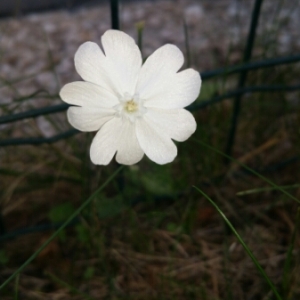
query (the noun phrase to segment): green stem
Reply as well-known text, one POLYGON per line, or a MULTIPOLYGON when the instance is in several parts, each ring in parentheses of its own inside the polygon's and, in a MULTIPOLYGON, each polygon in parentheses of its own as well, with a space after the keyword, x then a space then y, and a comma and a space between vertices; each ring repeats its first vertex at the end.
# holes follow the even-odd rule
POLYGON ((185 18, 183 18, 184 34, 185 41, 186 57, 186 67, 189 68, 190 68, 191 64, 191 56, 189 40, 189 35, 188 28, 185 18))

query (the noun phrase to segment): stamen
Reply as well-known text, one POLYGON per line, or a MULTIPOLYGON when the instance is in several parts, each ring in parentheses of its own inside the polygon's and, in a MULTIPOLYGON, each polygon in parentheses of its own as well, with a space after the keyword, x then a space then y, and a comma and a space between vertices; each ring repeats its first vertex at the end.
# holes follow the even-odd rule
POLYGON ((133 100, 129 100, 131 101, 127 101, 125 104, 125 110, 130 113, 136 112, 138 110, 138 106, 136 102, 133 100))

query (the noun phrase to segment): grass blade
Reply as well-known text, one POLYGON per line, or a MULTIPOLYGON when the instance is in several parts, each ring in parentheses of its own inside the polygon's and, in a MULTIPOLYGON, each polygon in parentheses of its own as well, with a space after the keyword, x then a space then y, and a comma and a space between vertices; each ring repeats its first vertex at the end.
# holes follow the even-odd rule
POLYGON ((232 231, 239 241, 244 248, 248 255, 254 263, 258 270, 264 278, 270 287, 276 297, 277 300, 283 300, 277 291, 276 288, 268 276, 265 272, 252 252, 235 229, 234 227, 222 211, 218 206, 211 198, 198 188, 196 186, 192 186, 201 194, 211 203, 221 216, 232 231))
POLYGON ((88 300, 96 300, 95 298, 91 297, 88 295, 80 291, 80 290, 73 286, 67 283, 59 278, 53 274, 48 272, 46 275, 48 275, 53 281, 57 283, 63 287, 67 288, 69 291, 77 295, 79 295, 83 297, 83 299, 88 300))
MULTIPOLYGON (((258 188, 242 191, 241 191, 235 194, 238 196, 243 196, 253 194, 265 192, 269 192, 271 191, 278 190, 278 188, 272 187, 265 187, 263 188, 258 188)), ((279 186, 280 188, 285 189, 295 189, 300 187, 300 184, 295 184, 293 185, 279 186)))
POLYGON ((30 262, 34 260, 37 256, 54 238, 58 236, 61 231, 81 212, 84 208, 88 206, 95 197, 96 196, 110 183, 123 168, 124 167, 120 166, 99 188, 74 212, 53 234, 44 244, 23 263, 10 277, 1 284, 0 289, 1 290, 2 289, 24 269, 30 262))
POLYGON ((18 295, 19 297, 19 273, 16 277, 15 284, 15 289, 14 300, 18 300, 19 299, 18 295))
POLYGON ((287 196, 293 200, 300 204, 300 200, 295 197, 289 193, 283 188, 277 185, 267 178, 257 172, 244 164, 235 159, 219 150, 205 143, 194 138, 193 140, 197 143, 223 156, 227 159, 232 161, 238 164, 245 169, 256 176, 269 184, 275 189, 280 191, 287 196))
POLYGON ((191 64, 191 54, 189 41, 189 37, 188 26, 184 17, 183 19, 183 24, 184 34, 185 42, 186 58, 186 67, 189 68, 190 68, 191 64))
POLYGON ((291 281, 291 274, 292 260, 294 247, 296 239, 297 232, 299 228, 300 224, 300 208, 298 208, 296 217, 296 221, 293 233, 292 232, 292 237, 290 245, 288 250, 287 255, 284 266, 283 273, 283 281, 282 286, 284 294, 287 298, 288 296, 289 288, 289 284, 291 281))

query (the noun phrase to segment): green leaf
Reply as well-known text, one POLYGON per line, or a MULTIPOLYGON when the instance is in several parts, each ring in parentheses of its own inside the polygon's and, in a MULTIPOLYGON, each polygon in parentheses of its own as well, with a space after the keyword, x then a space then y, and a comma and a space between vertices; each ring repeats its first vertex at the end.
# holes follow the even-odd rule
POLYGON ((142 174, 141 175, 140 180, 144 186, 147 191, 155 195, 172 195, 174 192, 173 183, 173 179, 171 174, 171 170, 169 166, 154 166, 154 168, 152 172, 146 172, 142 174))
POLYGON ((96 201, 96 206, 99 218, 101 219, 113 217, 120 214, 126 207, 121 196, 117 195, 116 197, 110 198, 103 196, 96 201))
POLYGON ((54 223, 63 221, 72 214, 75 210, 74 206, 69 202, 67 202, 56 206, 52 208, 48 214, 49 219, 54 223))
POLYGON ((199 97, 199 101, 201 101, 209 99, 218 94, 220 89, 217 83, 218 82, 213 81, 211 82, 204 82, 206 83, 202 85, 201 89, 201 93, 199 97))
POLYGON ((91 266, 89 268, 88 266, 83 275, 83 277, 87 280, 88 280, 92 278, 93 278, 95 272, 95 268, 91 266))
POLYGON ((166 227, 168 228, 166 229, 170 232, 176 233, 178 232, 182 232, 182 228, 176 224, 172 222, 169 222, 166 227))
POLYGON ((6 265, 8 263, 9 259, 7 255, 6 254, 5 250, 0 250, 0 265, 6 265))
POLYGON ((77 239, 82 243, 86 243, 88 242, 90 237, 88 229, 81 224, 80 224, 76 226, 75 229, 77 233, 77 239))

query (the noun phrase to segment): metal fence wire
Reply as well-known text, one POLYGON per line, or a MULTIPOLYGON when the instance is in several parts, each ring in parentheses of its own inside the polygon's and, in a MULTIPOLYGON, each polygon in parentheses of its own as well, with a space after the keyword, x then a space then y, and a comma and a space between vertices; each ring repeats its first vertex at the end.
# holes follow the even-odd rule
MULTIPOLYGON (((232 119, 225 151, 226 155, 231 155, 232 149, 235 141, 236 129, 237 129, 242 97, 246 94, 251 93, 266 92, 268 93, 281 91, 290 92, 300 90, 300 85, 270 85, 246 86, 247 77, 248 73, 257 70, 300 62, 300 54, 298 55, 283 57, 277 57, 269 59, 265 59, 260 61, 251 61, 252 52, 259 20, 260 12, 263 0, 256 0, 252 14, 250 26, 242 63, 238 65, 229 66, 201 73, 202 80, 205 81, 218 76, 227 76, 235 74, 239 74, 239 79, 236 89, 227 92, 202 101, 187 108, 188 110, 193 111, 199 110, 220 102, 224 100, 233 99, 232 119)), ((78 133, 74 128, 51 137, 39 137, 17 138, 11 138, 0 140, 0 147, 24 145, 40 145, 46 143, 53 143, 70 137, 78 133)), ((60 104, 43 108, 33 109, 23 112, 0 117, 0 125, 18 121, 29 118, 34 118, 39 116, 51 114, 64 111, 70 106, 66 104, 60 104)), ((112 29, 119 29, 119 0, 110 0, 111 16, 112 29)))
MULTIPOLYGON (((230 128, 228 134, 227 144, 225 148, 225 153, 230 156, 235 142, 235 138, 242 101, 242 97, 246 94, 251 93, 269 93, 281 91, 288 92, 292 92, 300 90, 300 85, 270 85, 246 86, 247 79, 247 75, 251 72, 267 68, 272 68, 278 66, 286 65, 300 62, 300 54, 284 57, 278 57, 256 61, 251 61, 253 48, 263 0, 256 0, 253 8, 250 25, 242 62, 238 65, 233 65, 201 73, 202 80, 205 81, 220 76, 229 76, 237 73, 239 77, 236 89, 227 92, 221 95, 217 95, 186 108, 191 111, 197 111, 220 102, 224 100, 233 99, 231 122, 230 128)), ((71 137, 80 132, 74 129, 69 130, 50 137, 38 137, 16 138, 11 138, 0 140, 0 147, 27 145, 40 145, 46 143, 53 143, 71 137)), ((0 117, 0 124, 6 124, 29 118, 34 118, 39 116, 52 114, 64 111, 69 107, 66 103, 42 108, 34 109, 23 112, 0 117)), ((110 0, 111 17, 112 29, 119 29, 119 0, 110 0)), ((293 157, 268 167, 264 171, 274 171, 282 167, 299 159, 299 157, 293 157)), ((0 235, 0 242, 18 235, 25 234, 32 231, 25 228, 15 233, 11 233, 8 235, 0 235)), ((43 226, 42 230, 46 230, 50 228, 56 228, 56 225, 43 226)))

